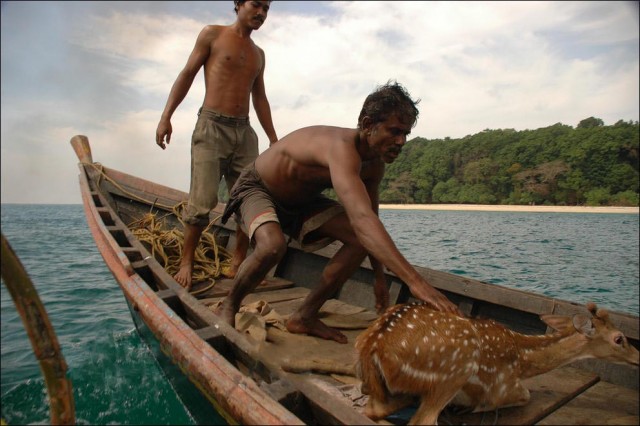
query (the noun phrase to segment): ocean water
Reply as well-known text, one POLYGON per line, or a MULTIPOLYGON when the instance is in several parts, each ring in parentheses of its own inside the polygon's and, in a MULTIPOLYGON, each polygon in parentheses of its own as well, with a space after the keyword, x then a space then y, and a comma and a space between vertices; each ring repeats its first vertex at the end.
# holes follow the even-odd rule
MULTIPOLYGON (((163 374, 151 352, 137 334, 121 291, 98 253, 80 205, 1 205, 2 232, 26 268, 44 304, 61 345, 74 391, 77 423, 82 424, 195 424, 183 404, 163 374)), ((382 210, 380 216, 398 247, 411 262, 489 282, 582 303, 593 301, 606 308, 638 315, 639 281, 639 215, 608 214, 532 213, 382 210)), ((1 313, 1 415, 8 424, 49 424, 49 410, 44 382, 27 336, 9 293, 3 284, 0 289, 1 313)))
MULTIPOLYGON (((67 375, 72 382, 77 424, 194 424, 182 403, 164 376, 151 352, 137 334, 123 295, 100 255, 87 225, 81 205, 1 205, 2 232, 29 274, 44 305, 55 331, 68 367, 67 375)), ((3 283, 1 290, 1 417, 9 424, 50 424, 50 415, 45 384, 29 340, 9 292, 3 283)))
POLYGON ((581 303, 592 301, 604 308, 638 315, 640 279, 639 268, 639 216, 635 214, 553 213, 398 210, 381 210, 380 217, 399 249, 411 263, 465 276, 489 283, 532 292, 560 299, 581 303))

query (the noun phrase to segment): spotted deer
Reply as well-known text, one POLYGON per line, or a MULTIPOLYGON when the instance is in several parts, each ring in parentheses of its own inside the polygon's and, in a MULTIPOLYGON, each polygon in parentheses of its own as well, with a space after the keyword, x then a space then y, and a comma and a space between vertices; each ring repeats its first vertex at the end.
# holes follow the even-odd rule
POLYGON ((639 353, 611 323, 607 311, 598 309, 593 302, 586 305, 593 318, 579 314, 572 316, 542 315, 541 320, 556 331, 552 334, 536 335, 525 335, 510 330, 493 320, 471 319, 433 310, 426 305, 418 303, 392 306, 356 339, 356 349, 358 353, 357 374, 362 380, 362 391, 370 396, 364 413, 376 421, 408 405, 418 396, 422 400, 409 424, 437 424, 438 415, 448 403, 465 407, 474 412, 490 411, 503 407, 525 405, 530 397, 528 389, 522 385, 521 380, 541 374, 579 359, 598 358, 614 362, 639 365, 639 353))

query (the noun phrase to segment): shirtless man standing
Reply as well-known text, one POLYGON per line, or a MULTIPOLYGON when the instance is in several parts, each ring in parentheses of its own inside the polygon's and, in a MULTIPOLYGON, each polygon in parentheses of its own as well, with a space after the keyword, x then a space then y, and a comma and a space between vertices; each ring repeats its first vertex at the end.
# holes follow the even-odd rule
MULTIPOLYGON (((253 30, 259 29, 266 19, 272 1, 234 1, 237 18, 234 24, 228 26, 208 25, 201 31, 185 66, 178 76, 171 90, 156 131, 156 143, 163 149, 169 144, 172 132, 171 117, 188 92, 198 71, 204 66, 205 96, 193 134, 191 148, 191 180, 188 204, 184 214, 185 232, 183 253, 179 270, 174 278, 185 288, 191 289, 194 256, 201 234, 209 222, 209 212, 217 205, 219 183, 223 175, 230 191, 244 166, 253 162, 258 155, 258 139, 248 120, 250 97, 258 118, 271 144, 277 141, 264 84, 265 56, 263 50, 256 45, 250 37, 253 30)), ((248 237, 238 228, 236 246, 234 251, 230 275, 234 276, 246 255, 249 243, 248 237)))
POLYGON ((365 101, 355 129, 324 126, 313 126, 294 131, 262 153, 241 175, 233 189, 222 220, 234 213, 254 243, 254 250, 241 266, 234 280, 234 287, 216 311, 232 326, 243 298, 257 286, 268 272, 284 255, 287 245, 283 232, 297 239, 303 248, 313 251, 335 240, 343 241, 343 245, 324 268, 318 286, 311 291, 301 306, 288 320, 286 325, 289 332, 309 334, 343 343, 348 342, 345 335, 321 322, 317 317, 321 306, 339 290, 368 254, 384 265, 408 285, 412 294, 439 310, 460 314, 456 306, 427 282, 400 253, 378 217, 378 190, 387 163, 393 162, 398 156, 418 116, 416 104, 401 85, 390 82, 369 95, 365 101), (321 191, 333 187, 341 203, 322 196, 321 191))

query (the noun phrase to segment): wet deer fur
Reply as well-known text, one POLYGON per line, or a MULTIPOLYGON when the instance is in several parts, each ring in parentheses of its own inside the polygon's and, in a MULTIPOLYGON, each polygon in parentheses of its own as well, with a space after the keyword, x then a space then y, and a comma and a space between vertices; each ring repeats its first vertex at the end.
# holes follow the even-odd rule
POLYGON ((442 409, 449 404, 467 407, 474 412, 488 411, 503 407, 524 405, 530 400, 529 390, 521 384, 521 380, 541 374, 579 359, 596 358, 622 363, 638 365, 639 357, 638 350, 629 344, 625 336, 611 324, 607 311, 596 307, 595 303, 588 303, 587 308, 592 318, 579 314, 572 316, 542 315, 541 320, 554 329, 555 333, 540 335, 526 335, 515 332, 492 320, 471 319, 433 310, 423 303, 392 306, 356 339, 356 349, 358 353, 357 374, 362 380, 362 392, 370 395, 365 414, 373 419, 383 418, 409 404, 418 396, 422 400, 409 424, 435 424, 442 409))

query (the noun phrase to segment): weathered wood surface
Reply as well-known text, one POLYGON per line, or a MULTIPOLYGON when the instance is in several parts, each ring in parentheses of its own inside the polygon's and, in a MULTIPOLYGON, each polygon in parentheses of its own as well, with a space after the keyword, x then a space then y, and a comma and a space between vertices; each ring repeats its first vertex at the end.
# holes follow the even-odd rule
MULTIPOLYGON (((268 326, 264 341, 255 343, 269 364, 278 365, 286 371, 299 373, 297 381, 306 380, 305 388, 310 392, 308 396, 312 397, 329 393, 357 411, 362 412, 362 408, 354 404, 354 400, 343 394, 344 381, 331 379, 338 374, 354 375, 353 366, 356 360, 356 353, 353 345, 356 338, 377 315, 371 311, 332 299, 322 308, 321 317, 326 323, 338 328, 348 337, 349 341, 346 345, 309 336, 292 334, 275 327, 268 326)), ((596 384, 599 379, 595 374, 569 366, 523 381, 531 393, 531 401, 523 407, 511 407, 485 413, 467 414, 456 414, 452 408, 443 411, 439 424, 499 424, 510 425, 542 423, 553 412, 555 420, 543 424, 587 424, 572 421, 573 411, 568 408, 566 412, 554 410, 562 409, 575 398, 596 384)), ((296 310, 310 290, 292 286, 291 288, 266 291, 249 295, 242 306, 264 301, 284 319, 296 310)), ((618 403, 623 407, 617 420, 637 417, 637 402, 634 409, 633 397, 637 398, 638 392, 608 384, 611 390, 624 390, 623 400, 618 403)), ((601 409, 592 419, 601 419, 590 424, 607 424, 605 420, 612 412, 601 409)), ((592 396, 606 406, 606 396, 600 392, 592 396)), ((349 394, 359 393, 359 381, 354 376, 355 386, 349 394)), ((360 394, 356 399, 362 402, 368 396, 360 394)), ((206 299, 214 303, 222 298, 206 299)), ((581 406, 577 401, 575 410, 579 410, 581 406)), ((406 421, 412 412, 408 408, 406 421)))
POLYGON ((577 424, 582 425, 640 425, 639 410, 639 395, 638 391, 611 384, 606 382, 599 382, 548 416, 537 423, 543 425, 577 424))
MULTIPOLYGON (((214 286, 209 290, 197 295, 197 297, 205 304, 209 306, 214 298, 214 302, 227 295, 232 286, 232 279, 222 277, 216 280, 214 286)), ((259 293, 274 290, 288 288, 293 286, 293 282, 276 277, 272 277, 257 286, 253 293, 259 293)), ((209 285, 210 284, 205 282, 203 283, 194 283, 191 291, 196 291, 209 285)))
POLYGON ((531 391, 531 399, 527 405, 520 407, 512 407, 500 409, 496 411, 458 416, 448 415, 439 424, 445 424, 444 420, 457 424, 484 424, 519 425, 534 424, 597 382, 599 378, 591 373, 570 367, 563 367, 539 376, 524 380, 523 384, 531 391))

